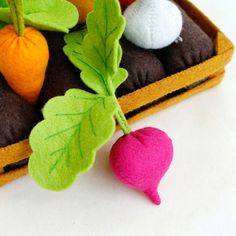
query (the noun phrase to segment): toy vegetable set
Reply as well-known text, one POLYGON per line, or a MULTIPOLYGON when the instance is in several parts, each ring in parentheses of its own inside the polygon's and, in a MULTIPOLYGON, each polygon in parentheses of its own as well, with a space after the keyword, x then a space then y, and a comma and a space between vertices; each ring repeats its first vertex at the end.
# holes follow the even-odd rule
POLYGON ((130 128, 129 123, 165 108, 219 83, 223 77, 225 65, 230 61, 233 53, 233 45, 216 26, 190 2, 186 0, 171 1, 167 0, 69 0, 0 0, 0 185, 4 185, 29 172, 36 183, 49 190, 60 191, 69 187, 78 179, 81 174, 90 170, 94 163, 97 151, 110 140, 118 125, 124 133, 111 148, 109 159, 111 168, 115 176, 129 187, 142 192, 155 204, 159 205, 161 201, 158 191, 158 185, 171 164, 174 150, 171 139, 165 132, 153 127, 146 127, 135 131, 130 128))

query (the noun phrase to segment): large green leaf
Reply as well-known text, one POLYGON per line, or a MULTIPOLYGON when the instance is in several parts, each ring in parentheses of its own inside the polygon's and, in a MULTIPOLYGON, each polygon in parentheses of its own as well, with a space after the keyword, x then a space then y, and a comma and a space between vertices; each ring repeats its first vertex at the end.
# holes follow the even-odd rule
POLYGON ((66 46, 64 48, 65 53, 73 64, 81 70, 81 78, 86 85, 95 91, 100 94, 107 95, 113 94, 118 86, 126 79, 128 75, 127 71, 119 67, 122 54, 122 50, 119 44, 119 40, 124 32, 125 24, 125 20, 121 13, 119 1, 115 0, 100 0, 94 2, 94 11, 87 16, 87 35, 83 30, 72 34, 65 37, 66 46))
POLYGON ((33 152, 29 162, 29 170, 31 175, 36 182, 43 187, 48 189, 57 191, 62 190, 70 186, 74 181, 79 173, 89 170, 93 164, 97 150, 111 138, 115 130, 115 124, 114 115, 116 111, 117 104, 113 97, 106 97, 99 95, 95 95, 76 89, 68 91, 65 96, 57 97, 50 100, 43 110, 45 120, 38 124, 33 130, 30 136, 30 142, 33 152))
POLYGON ((81 78, 84 83, 99 94, 105 94, 103 95, 109 94, 109 93, 106 86, 105 87, 103 75, 99 74, 101 73, 92 67, 87 61, 83 54, 82 49, 82 44, 85 34, 86 36, 87 30, 83 30, 75 32, 74 32, 69 34, 65 36, 65 42, 69 44, 68 45, 64 47, 64 51, 67 56, 68 56, 70 60, 74 65, 82 70, 81 74, 81 78))
MULTIPOLYGON (((40 30, 46 30, 68 32, 70 28, 76 25, 79 17, 78 12, 75 6, 66 0, 23 0, 24 6, 24 17, 26 25, 32 26, 40 30)), ((0 20, 7 23, 11 23, 10 15, 10 11, 8 7, 6 7, 6 3, 4 0, 0 0, 1 1, 0 10, 0 20)))

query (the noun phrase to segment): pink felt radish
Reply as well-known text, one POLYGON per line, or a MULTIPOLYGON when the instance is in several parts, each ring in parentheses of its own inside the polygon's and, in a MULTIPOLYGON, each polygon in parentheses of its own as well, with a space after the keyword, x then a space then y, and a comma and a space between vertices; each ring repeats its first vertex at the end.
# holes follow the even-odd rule
POLYGON ((151 199, 153 203, 159 205, 161 201, 157 189, 160 181, 168 169, 171 163, 173 156, 173 147, 171 139, 167 135, 167 134, 160 130, 155 128, 144 128, 133 132, 132 132, 122 137, 113 145, 110 156, 110 162, 112 169, 114 173, 120 181, 132 188, 136 189, 143 192, 151 199))

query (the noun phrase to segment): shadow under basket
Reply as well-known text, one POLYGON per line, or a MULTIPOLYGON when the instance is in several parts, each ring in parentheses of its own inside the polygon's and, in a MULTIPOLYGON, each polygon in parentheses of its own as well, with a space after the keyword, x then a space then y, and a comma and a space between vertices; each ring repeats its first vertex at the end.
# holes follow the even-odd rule
MULTIPOLYGON (((175 0, 188 14, 215 42, 215 56, 202 63, 158 81, 120 98, 119 99, 120 104, 130 123, 134 122, 151 114, 160 111, 195 94, 212 87, 220 83, 224 76, 226 63, 227 65, 233 56, 234 47, 230 40, 199 10, 190 2, 185 0, 175 0)), ((31 149, 28 140, 24 140, 20 142, 0 149, 0 187, 28 173, 27 168, 28 158, 31 154, 31 149), (9 167, 14 166, 14 168, 9 167)))

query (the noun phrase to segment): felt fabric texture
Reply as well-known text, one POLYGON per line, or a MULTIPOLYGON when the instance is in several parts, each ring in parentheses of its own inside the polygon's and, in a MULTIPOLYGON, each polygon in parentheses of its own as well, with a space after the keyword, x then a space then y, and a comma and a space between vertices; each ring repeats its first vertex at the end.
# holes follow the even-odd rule
POLYGON ((126 68, 129 74, 128 79, 124 83, 120 85, 117 91, 117 94, 119 97, 135 91, 150 84, 160 80, 166 76, 164 68, 160 60, 151 52, 147 50, 137 47, 126 39, 124 37, 121 41, 121 45, 123 50, 123 55, 121 63, 121 67, 126 68))
MULTIPOLYGON (((103 0, 97 1, 94 2, 94 10, 88 15, 86 23, 87 23, 87 28, 81 31, 78 31, 65 36, 66 45, 63 49, 64 53, 68 56, 69 60, 78 68, 81 69, 81 79, 87 86, 98 94, 108 96, 113 96, 114 99, 117 100, 115 93, 117 88, 127 79, 128 75, 127 70, 120 67, 122 56, 122 49, 120 44, 120 40, 124 32, 125 26, 125 19, 122 14, 120 4, 118 0, 113 1, 103 0), (99 21, 99 26, 96 22, 99 21)), ((123 113, 120 108, 117 101, 117 106, 118 110, 115 116, 124 133, 128 133, 130 129, 123 113)))
POLYGON ((173 147, 171 139, 162 131, 158 129, 148 127, 136 131, 122 137, 113 145, 110 155, 110 164, 114 173, 120 181, 132 188, 136 189, 145 193, 151 200, 155 204, 159 205, 161 201, 159 195, 157 191, 158 186, 162 178, 168 169, 171 163, 173 156, 173 147))
MULTIPOLYGON (((61 49, 64 45, 64 33, 46 32, 42 32, 48 42, 50 55, 48 67, 47 68, 45 81, 40 96, 38 105, 41 107, 52 97, 64 95, 67 90, 73 88, 79 88, 85 90, 90 91, 82 82, 79 77, 80 73, 79 69, 74 67, 65 55, 61 49)), ((121 44, 123 51, 123 55, 121 63, 121 67, 127 69, 129 76, 127 80, 117 89, 117 95, 120 97, 161 79, 165 77, 165 72, 162 64, 155 55, 148 51, 137 47, 124 38, 121 40, 121 44)))
POLYGON ((40 112, 37 112, 33 106, 28 103, 23 99, 19 96, 14 93, 8 86, 0 74, 0 147, 4 147, 8 145, 16 143, 22 140, 27 138, 32 128, 38 123, 41 118, 40 112))
POLYGON ((151 84, 143 88, 125 96, 120 98, 119 101, 122 108, 125 113, 128 113, 146 105, 168 94, 202 80, 210 76, 214 77, 215 73, 222 72, 222 68, 224 68, 229 62, 231 60, 234 48, 231 42, 219 31, 216 41, 216 56, 215 56, 204 62, 173 75, 169 76, 164 79, 151 84))
POLYGON ((201 80, 194 83, 188 86, 183 87, 183 88, 176 90, 167 94, 162 97, 161 97, 150 103, 138 108, 137 109, 132 111, 128 113, 126 113, 126 117, 129 119, 130 117, 134 117, 135 116, 141 112, 142 112, 148 109, 153 107, 154 106, 158 105, 179 96, 189 91, 191 91, 195 88, 203 84, 204 84, 210 80, 210 78, 206 78, 206 79, 201 80))
MULTIPOLYGON (((78 31, 65 36, 66 45, 63 50, 72 63, 81 70, 81 78, 85 84, 98 93, 96 94, 90 93, 83 90, 73 89, 66 92, 65 96, 56 97, 50 100, 43 109, 44 120, 37 125, 32 131, 30 135, 30 143, 33 151, 29 161, 29 171, 34 180, 41 186, 50 190, 59 191, 68 188, 82 172, 86 172, 92 167, 95 160, 96 152, 113 136, 115 129, 115 121, 114 116, 120 117, 122 113, 117 100, 114 94, 116 89, 123 80, 127 78, 127 72, 123 69, 119 67, 122 55, 119 41, 124 31, 125 25, 125 21, 122 15, 118 0, 114 1, 106 0, 96 0, 94 3, 94 10, 89 15, 87 19, 87 30, 78 31), (102 27, 98 28, 97 23, 98 19, 102 27)), ((124 114, 122 123, 125 119, 124 114)))
MULTIPOLYGON (((68 33, 70 28, 74 27, 78 23, 79 16, 78 12, 75 6, 66 0, 39 0, 35 1, 29 0, 23 0, 24 8, 24 18, 26 25, 32 26, 40 30, 60 31, 63 32, 68 33)), ((6 5, 0 3, 0 20, 7 23, 11 23, 10 10, 6 5)))
MULTIPOLYGON (((184 0, 175 0, 191 17, 210 37, 214 39, 216 55, 212 58, 202 63, 175 75, 173 75, 160 81, 154 83, 119 99, 122 109, 127 113, 146 105, 169 93, 194 83, 208 77, 211 78, 199 86, 184 93, 155 105, 151 107, 145 108, 145 110, 140 110, 138 114, 129 118, 129 122, 135 122, 154 113, 158 112, 170 106, 182 101, 199 92, 217 85, 223 79, 224 71, 223 69, 227 63, 231 60, 234 49, 233 45, 205 15, 196 7, 191 2, 184 0)), ((24 168, 24 172, 22 169, 5 174, 0 175, 0 185, 6 184, 27 173, 27 168, 24 168)), ((9 154, 9 163, 18 161, 10 159, 11 155, 12 146, 8 146, 4 155, 9 154)), ((53 32, 51 38, 51 48, 54 43, 56 44, 58 40, 63 42, 62 36, 53 38, 53 32)), ((49 85, 52 87, 57 85, 56 81, 50 80, 54 82, 49 85)), ((65 70, 71 70, 71 68, 75 69, 68 63, 72 67, 65 66, 65 70)), ((16 144, 21 147, 25 145, 21 142, 16 144)), ((24 158, 28 156, 28 151, 25 151, 24 158)), ((55 66, 54 71, 58 70, 55 66)), ((57 64, 63 66, 63 63, 57 64)), ((4 156, 0 153, 0 157, 4 156)), ((75 72, 75 79, 77 78, 75 72)))
POLYGON ((175 41, 179 36, 181 32, 183 23, 181 11, 178 8, 174 3, 167 0, 137 0, 129 6, 124 12, 124 15, 126 19, 126 29, 124 33, 127 39, 136 45, 142 48, 149 49, 158 49, 163 48, 169 45, 175 41))
POLYGON ((9 6, 12 23, 11 25, 13 25, 15 32, 17 36, 24 36, 25 26, 24 15, 23 0, 7 0, 7 2, 9 6))
POLYGON ((45 80, 39 99, 38 104, 39 108, 42 108, 48 100, 56 96, 60 96, 64 95, 66 91, 72 88, 79 88, 83 89, 88 90, 82 82, 80 78, 80 70, 74 67, 63 52, 62 48, 65 44, 64 39, 64 34, 55 32, 45 31, 43 34, 47 40, 49 46, 49 50, 50 56, 45 78, 45 80))
MULTIPOLYGON (((215 86, 220 83, 222 79, 224 74, 219 74, 214 77, 210 80, 200 86, 197 87, 191 90, 189 90, 185 93, 173 98, 156 105, 145 110, 140 112, 134 116, 129 118, 129 123, 132 123, 137 121, 152 114, 160 111, 185 99, 204 90, 212 87, 215 86)), ((9 183, 22 176, 28 174, 27 167, 22 167, 24 168, 17 169, 8 173, 4 173, 0 175, 0 186, 2 186, 9 183)), ((6 150, 6 154, 9 154, 12 148, 8 148, 8 150, 6 150)), ((21 147, 25 145, 21 142, 17 144, 21 147)), ((26 150, 24 157, 28 157, 28 153, 26 150)), ((10 157, 8 163, 11 163, 10 157)), ((29 144, 28 147, 30 148, 29 144)))
MULTIPOLYGON (((168 107, 188 98, 206 89, 208 89, 220 83, 223 78, 224 74, 223 72, 219 72, 214 75, 212 75, 211 79, 193 89, 189 90, 188 91, 173 98, 156 105, 140 112, 134 116, 129 118, 129 122, 132 123, 137 121, 152 114, 160 111, 167 108, 168 107)), ((27 169, 25 167, 23 172, 22 169, 12 172, 5 174, 0 175, 0 186, 1 186, 15 180, 17 178, 27 173, 27 169)), ((226 53, 227 61, 224 61, 224 63, 227 63, 230 59, 232 55, 233 49, 231 44, 228 44, 226 39, 225 37, 223 41, 225 46, 228 45, 227 47, 229 51, 230 52, 226 53)), ((16 148, 9 147, 6 149, 0 149, 0 151, 5 150, 5 151, 4 157, 5 156, 9 153, 9 157, 9 163, 13 162, 10 158, 11 156, 12 158, 11 152, 16 148)), ((136 100, 137 98, 134 93, 132 97, 128 96, 127 98, 123 97, 120 101, 124 108, 123 102, 127 101, 131 99, 136 100)), ((15 145, 19 145, 20 149, 27 145, 25 142, 21 142, 15 145)), ((147 90, 143 91, 143 98, 149 95, 147 90)), ((23 154, 23 156, 26 157, 29 155, 27 150, 23 154)), ((217 61, 221 62, 222 57, 217 59, 219 60, 217 61)), ((1 152, 0 154, 1 158, 3 155, 1 152)), ((173 84, 172 80, 169 84, 173 84)), ((195 71, 191 71, 192 74, 195 71)), ((29 149, 31 148, 28 144, 29 149)), ((149 93, 151 92, 153 91, 149 91, 149 93)), ((224 64, 221 65, 224 66, 224 64)))
POLYGON ((182 40, 177 43, 174 43, 168 47, 165 48, 158 52, 158 55, 162 55, 160 57, 164 65, 165 69, 168 74, 174 74, 190 67, 198 64, 210 58, 215 54, 214 49, 214 44, 212 40, 183 10, 182 11, 184 22, 183 29, 181 35, 182 40))
POLYGON ((153 103, 152 106, 148 106, 144 107, 137 112, 133 112, 135 113, 127 116, 130 116, 128 117, 129 123, 134 123, 153 114, 154 114, 183 101, 191 97, 208 89, 210 89, 218 85, 223 79, 225 74, 223 73, 219 73, 219 74, 212 77, 210 78, 212 79, 207 80, 203 83, 183 93, 181 93, 175 96, 163 101, 159 103, 153 103))
POLYGON ((82 71, 80 75, 81 79, 87 86, 100 95, 112 96, 121 83, 127 79, 128 75, 127 71, 124 69, 119 67, 122 56, 122 51, 119 42, 123 34, 125 27, 125 20, 121 12, 120 3, 116 0, 114 1, 102 0, 94 2, 94 10, 88 15, 86 23, 87 23, 87 30, 79 31, 65 36, 66 45, 63 49, 65 53, 73 64, 82 71), (97 23, 97 22, 99 22, 99 27, 97 23))
POLYGON ((48 45, 46 40, 40 32, 31 27, 25 28, 23 37, 18 36, 13 26, 7 26, 0 31, 0 70, 6 80, 11 88, 18 94, 31 103, 35 104, 37 100, 44 82, 45 74, 49 58, 49 52, 48 45))
POLYGON ((56 97, 50 100, 43 109, 44 120, 37 125, 32 131, 30 135, 30 144, 33 151, 29 161, 29 170, 32 177, 39 185, 49 190, 60 191, 65 189, 71 186, 80 173, 88 171, 93 166, 97 150, 100 148, 111 138, 115 131, 115 124, 114 115, 116 111, 117 105, 113 97, 104 96, 91 94, 82 90, 72 89, 67 92, 65 96, 56 97))

